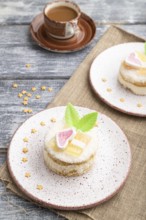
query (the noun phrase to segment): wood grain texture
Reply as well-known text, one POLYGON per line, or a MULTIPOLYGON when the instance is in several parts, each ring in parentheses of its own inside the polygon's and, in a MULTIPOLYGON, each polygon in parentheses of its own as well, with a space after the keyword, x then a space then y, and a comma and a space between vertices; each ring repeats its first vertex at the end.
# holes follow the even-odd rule
POLYGON ((1 66, 0 69, 0 79, 22 79, 27 78, 31 79, 36 78, 40 79, 51 78, 69 78, 76 68, 82 61, 84 59, 91 49, 96 43, 106 28, 100 26, 97 31, 98 33, 95 38, 90 45, 84 49, 80 51, 72 53, 67 54, 55 53, 47 51, 41 48, 32 40, 30 35, 28 31, 29 30, 29 26, 22 25, 18 26, 17 24, 13 26, 5 26, 1 27, 1 32, 0 53, 1 66), (31 68, 26 68, 27 63, 31 64, 31 68))
MULTIPOLYGON (((78 3, 82 11, 86 13, 99 23, 104 23, 102 24, 111 23, 129 23, 133 24, 136 23, 145 24, 146 22, 146 16, 145 9, 146 5, 144 0, 124 0, 120 1, 114 0, 92 0, 88 1, 82 0, 75 0, 76 3, 78 3)), ((50 0, 47 1, 43 0, 42 1, 38 0, 33 1, 27 0, 23 0, 19 1, 15 0, 12 1, 8 0, 2 1, 4 0, 0 0, 1 9, 0 10, 0 23, 3 24, 26 24, 30 23, 33 17, 37 14, 43 11, 44 6, 46 3, 52 1, 50 0)))
MULTIPOLYGON (((1 61, 0 70, 0 79, 53 79, 68 79, 76 69, 79 64, 83 61, 86 56, 96 44, 102 35, 107 29, 110 26, 97 26, 97 32, 95 37, 90 45, 86 48, 80 51, 74 53, 64 54, 50 52, 45 50, 41 48, 33 42, 28 31, 30 26, 26 25, 14 25, 12 26, 2 26, 1 29, 0 54, 0 63, 1 61), (27 63, 31 64, 31 68, 26 68, 27 63)), ((123 28, 134 33, 143 37, 146 37, 146 25, 124 25, 123 28)))
POLYGON ((9 80, 1 80, 0 83, 0 128, 1 126, 0 133, 0 148, 7 148, 11 138, 14 132, 22 122, 24 122, 27 118, 36 113, 40 111, 45 109, 48 103, 50 103, 52 99, 66 82, 66 80, 22 80, 24 81, 17 80, 13 81, 9 80), (18 97, 18 93, 22 91, 22 90, 26 90, 32 94, 32 97, 29 98, 27 107, 22 104, 23 98, 25 95, 21 98, 18 97), (47 91, 41 91, 40 87, 44 85, 46 88, 50 87, 54 88, 52 92, 47 91), (33 110, 33 114, 24 113, 23 110, 27 108, 29 108, 33 110), (18 84, 18 88, 15 89, 11 87, 14 82, 18 84), (34 85, 37 89, 37 91, 33 92, 32 93, 31 89, 34 85), (41 97, 40 99, 36 99, 35 95, 40 95, 41 97))

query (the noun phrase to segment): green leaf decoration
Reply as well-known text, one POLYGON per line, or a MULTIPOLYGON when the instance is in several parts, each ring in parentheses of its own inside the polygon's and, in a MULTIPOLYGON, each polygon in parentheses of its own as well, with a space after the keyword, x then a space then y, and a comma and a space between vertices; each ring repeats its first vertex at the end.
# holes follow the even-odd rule
POLYGON ((76 126, 76 128, 84 132, 86 132, 92 129, 95 125, 97 118, 98 114, 97 112, 93 112, 93 113, 88 114, 82 117, 79 121, 76 126))
POLYGON ((69 103, 66 108, 65 115, 65 119, 66 123, 68 126, 72 126, 76 128, 77 130, 81 130, 82 132, 86 132, 90 130, 94 127, 97 120, 98 113, 97 112, 93 112, 83 116, 84 117, 80 118, 78 112, 75 108, 71 103, 69 103))
POLYGON ((72 126, 76 127, 76 125, 78 122, 80 118, 78 112, 77 111, 71 103, 69 103, 66 108, 65 115, 65 119, 68 126, 72 126))
POLYGON ((146 41, 144 44, 144 53, 146 56, 146 41))

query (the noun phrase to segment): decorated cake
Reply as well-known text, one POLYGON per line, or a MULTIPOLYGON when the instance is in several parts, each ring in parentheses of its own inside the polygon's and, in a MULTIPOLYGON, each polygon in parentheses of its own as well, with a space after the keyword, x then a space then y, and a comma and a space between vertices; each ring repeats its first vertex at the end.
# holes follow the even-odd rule
POLYGON ((121 64, 118 77, 119 82, 126 88, 130 89, 132 92, 138 95, 146 95, 146 42, 145 44, 145 53, 144 53, 137 51, 131 52, 121 64))
POLYGON ((98 116, 97 112, 92 112, 81 117, 78 111, 73 105, 69 103, 66 108, 64 118, 60 121, 56 122, 48 132, 45 138, 44 153, 44 157, 45 163, 49 169, 58 174, 65 176, 77 176, 85 173, 90 170, 94 163, 95 156, 98 146, 98 141, 96 125, 97 123, 97 116, 98 116))

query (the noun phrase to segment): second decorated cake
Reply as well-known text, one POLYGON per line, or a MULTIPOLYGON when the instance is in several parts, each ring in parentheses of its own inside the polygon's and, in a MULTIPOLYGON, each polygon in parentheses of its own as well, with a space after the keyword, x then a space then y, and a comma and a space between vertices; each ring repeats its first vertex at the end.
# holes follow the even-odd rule
POLYGON ((119 72, 118 77, 119 82, 126 88, 130 89, 134 94, 139 95, 146 95, 146 43, 144 44, 145 48, 145 53, 138 51, 134 51, 129 54, 121 64, 119 72))

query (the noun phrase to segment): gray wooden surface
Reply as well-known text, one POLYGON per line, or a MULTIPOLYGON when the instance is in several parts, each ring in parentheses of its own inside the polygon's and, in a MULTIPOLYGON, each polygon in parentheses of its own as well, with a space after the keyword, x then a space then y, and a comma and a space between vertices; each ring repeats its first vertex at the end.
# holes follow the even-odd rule
MULTIPOLYGON (((4 162, 6 158, 7 147, 16 128, 26 119, 31 116, 23 112, 24 107, 21 102, 23 102, 17 96, 18 92, 24 90, 30 91, 32 86, 34 86, 38 89, 30 100, 28 107, 33 109, 33 113, 36 113, 46 107, 66 82, 86 56, 91 50, 109 26, 111 24, 116 24, 120 25, 126 30, 146 38, 146 0, 123 0, 119 1, 115 0, 79 0, 75 2, 79 4, 82 11, 83 11, 93 18, 97 26, 97 32, 95 38, 89 46, 83 50, 78 52, 67 54, 58 54, 46 51, 38 47, 29 34, 29 25, 34 16, 41 12, 48 1, 42 0, 12 0, 14 1, 6 0, 0 0, 0 165, 4 162), (52 92, 45 91, 43 92, 39 90, 42 85, 53 88, 52 92), (15 81, 19 86, 17 89, 13 89, 12 85, 15 81), (37 100, 35 98, 37 94, 41 94, 41 99, 37 100), (30 68, 25 68, 28 63, 32 64, 30 68)), ((14 195, 10 192, 6 191, 2 182, 0 182, 0 220, 5 220, 9 219, 13 220, 32 219, 42 220, 63 219, 47 209, 38 207, 14 195)))

